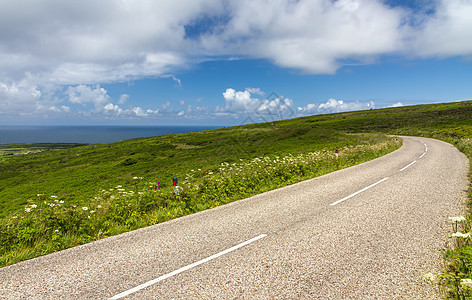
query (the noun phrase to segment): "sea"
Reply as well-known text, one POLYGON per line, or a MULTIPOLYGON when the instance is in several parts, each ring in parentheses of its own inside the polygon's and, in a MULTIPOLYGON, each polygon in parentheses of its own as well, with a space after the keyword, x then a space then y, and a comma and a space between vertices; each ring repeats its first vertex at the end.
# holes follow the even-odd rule
POLYGON ((72 143, 95 144, 102 144, 137 138, 159 136, 161 135, 194 132, 218 128, 217 126, 0 126, 0 144, 37 143, 72 143))

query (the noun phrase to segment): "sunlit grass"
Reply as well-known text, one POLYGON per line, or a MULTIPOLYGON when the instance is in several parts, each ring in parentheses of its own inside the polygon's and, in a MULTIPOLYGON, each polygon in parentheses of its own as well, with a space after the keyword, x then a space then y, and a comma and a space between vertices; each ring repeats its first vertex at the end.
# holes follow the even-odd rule
POLYGON ((4 266, 20 261, 143 227, 159 223, 182 216, 211 208, 303 180, 366 161, 397 149, 402 142, 394 138, 388 139, 379 135, 376 143, 365 143, 355 146, 347 146, 339 149, 339 157, 332 150, 321 150, 304 153, 290 154, 283 156, 267 156, 250 159, 241 159, 234 163, 223 162, 218 167, 191 170, 181 182, 178 196, 171 186, 164 187, 154 178, 146 179, 140 176, 134 176, 130 182, 118 185, 112 188, 103 189, 85 205, 77 205, 65 198, 54 195, 39 194, 15 214, 0 221, 0 227, 2 234, 0 238, 0 265, 4 266))

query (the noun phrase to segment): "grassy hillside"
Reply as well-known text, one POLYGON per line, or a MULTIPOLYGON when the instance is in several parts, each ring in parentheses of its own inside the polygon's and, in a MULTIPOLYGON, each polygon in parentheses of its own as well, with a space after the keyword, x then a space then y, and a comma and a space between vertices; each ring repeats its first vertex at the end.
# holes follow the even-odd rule
MULTIPOLYGON (((262 192, 360 163, 385 154, 398 148, 401 144, 385 134, 418 135, 439 138, 454 144, 471 158, 472 154, 472 100, 454 103, 425 105, 315 116, 190 133, 129 140, 110 144, 84 146, 33 153, 26 155, 10 155, 0 162, 0 265, 6 265, 123 232, 213 207, 262 192), (177 196, 172 188, 172 176, 178 176, 182 189, 177 196), (339 157, 333 152, 339 148, 339 157)), ((454 272, 458 267, 455 258, 448 262, 448 272, 454 272)), ((451 280, 441 279, 444 285, 458 286, 457 279, 451 280)), ((452 249, 448 257, 453 257, 460 249, 452 249)), ((472 274, 469 269, 461 269, 462 274, 472 274)), ((460 247, 469 247, 463 243, 460 247)))
POLYGON ((327 122, 321 117, 317 117, 322 122, 312 123, 303 119, 271 124, 260 124, 227 128, 184 134, 129 140, 110 144, 86 146, 62 150, 48 151, 34 154, 11 157, 6 161, 0 162, 0 217, 8 215, 24 206, 28 199, 35 199, 37 194, 56 195, 78 204, 85 203, 102 188, 108 189, 117 185, 130 183, 133 177, 142 177, 154 181, 162 181, 162 187, 170 186, 172 176, 182 177, 193 169, 211 169, 223 162, 232 163, 251 158, 266 156, 282 156, 292 153, 302 153, 324 149, 332 151, 336 149, 368 142, 373 138, 369 135, 354 135, 347 131, 338 130, 332 126, 332 120, 327 122))
POLYGON ((0 218, 19 209, 38 194, 47 194, 65 197, 70 200, 80 203, 95 195, 100 188, 106 188, 127 182, 137 176, 160 180, 165 187, 173 176, 181 177, 192 169, 210 168, 224 162, 232 163, 239 160, 268 155, 281 155, 325 149, 334 149, 356 144, 369 140, 369 136, 351 135, 351 133, 379 132, 424 135, 437 135, 462 126, 465 132, 470 131, 472 105, 470 101, 455 103, 408 107, 314 116, 270 123, 233 127, 200 132, 123 141, 118 143, 86 146, 58 151, 50 151, 28 155, 11 157, 6 161, 0 162, 0 218))

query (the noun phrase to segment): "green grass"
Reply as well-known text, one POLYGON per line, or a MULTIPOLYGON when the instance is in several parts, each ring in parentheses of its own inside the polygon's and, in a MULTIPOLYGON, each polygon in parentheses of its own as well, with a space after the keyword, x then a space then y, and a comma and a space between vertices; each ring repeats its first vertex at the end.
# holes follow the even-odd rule
POLYGON ((0 217, 4 217, 22 208, 29 199, 34 199, 37 194, 56 195, 78 204, 87 203, 91 197, 95 196, 98 190, 129 182, 134 176, 161 179, 163 188, 170 185, 172 176, 180 177, 188 173, 190 169, 210 168, 224 162, 232 163, 244 159, 270 155, 282 155, 326 149, 334 149, 369 141, 371 135, 352 135, 329 128, 319 128, 306 124, 292 124, 279 124, 274 125, 262 124, 236 127, 192 133, 131 140, 111 144, 86 146, 63 150, 47 151, 35 154, 11 157, 7 160, 0 163, 0 217))
MULTIPOLYGON (((453 144, 471 158, 472 120, 472 100, 454 103, 425 105, 315 116, 190 133, 130 140, 117 143, 85 146, 21 155, 9 155, 0 162, 0 253, 0 265, 6 265, 130 230, 206 209, 372 159, 399 148, 399 144, 384 134, 417 135, 442 139, 453 144), (183 188, 179 196, 174 194, 171 184, 172 176, 178 176, 183 188), (339 159, 334 156, 334 149, 341 149, 339 159)), ((457 281, 444 280, 441 284, 446 294, 454 295, 457 281)), ((447 267, 443 273, 454 272, 457 265, 445 255, 447 267)), ((467 270, 460 273, 472 278, 472 272, 467 270)), ((454 253, 467 245, 448 249, 454 253)))
POLYGON ((61 149, 66 149, 85 145, 87 144, 69 143, 29 143, 25 144, 3 144, 5 145, 0 144, 0 162, 5 160, 14 155, 25 155, 45 151, 61 149))

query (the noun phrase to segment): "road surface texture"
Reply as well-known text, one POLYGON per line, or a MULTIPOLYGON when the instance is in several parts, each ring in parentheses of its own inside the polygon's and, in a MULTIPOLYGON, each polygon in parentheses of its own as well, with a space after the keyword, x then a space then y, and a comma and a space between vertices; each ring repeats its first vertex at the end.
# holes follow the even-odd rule
POLYGON ((441 249, 451 233, 447 217, 460 215, 465 206, 468 164, 466 157, 450 144, 426 138, 404 137, 404 146, 398 150, 378 159, 353 167, 196 214, 67 250, 0 269, 0 298, 13 299, 272 299, 433 299, 437 297, 434 290, 420 279, 425 273, 439 271, 441 264, 441 249))

